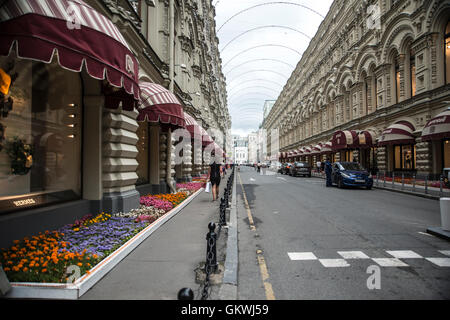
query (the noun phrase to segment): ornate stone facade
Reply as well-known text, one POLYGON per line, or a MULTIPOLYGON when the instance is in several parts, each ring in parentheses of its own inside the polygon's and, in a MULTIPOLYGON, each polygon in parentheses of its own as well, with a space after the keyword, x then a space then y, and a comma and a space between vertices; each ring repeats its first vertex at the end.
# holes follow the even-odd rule
MULTIPOLYGON (((300 147, 329 141, 337 130, 373 130, 378 138, 385 128, 398 121, 405 120, 411 123, 415 129, 417 159, 416 168, 418 173, 437 175, 443 170, 433 158, 431 142, 420 142, 421 132, 427 121, 445 109, 450 98, 450 72, 446 71, 446 47, 444 40, 450 15, 450 5, 449 1, 403 0, 353 0, 349 1, 335 0, 321 25, 283 89, 271 111, 264 121, 263 128, 268 130, 280 128, 280 151, 289 151, 300 147)), ((378 170, 393 171, 392 160, 383 149, 377 151, 378 170)))

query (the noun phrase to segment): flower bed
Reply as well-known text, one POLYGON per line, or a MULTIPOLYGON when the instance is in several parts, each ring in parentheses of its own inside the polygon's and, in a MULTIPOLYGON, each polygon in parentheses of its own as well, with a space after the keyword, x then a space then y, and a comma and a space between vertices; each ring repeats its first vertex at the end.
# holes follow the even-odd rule
POLYGON ((47 231, 38 235, 14 241, 14 245, 8 249, 2 249, 0 256, 0 263, 4 268, 9 280, 13 282, 42 282, 61 283, 67 281, 66 271, 69 266, 74 265, 79 267, 81 275, 88 273, 90 269, 149 224, 145 222, 136 222, 131 218, 113 217, 108 214, 102 213, 94 217, 88 215, 71 225, 67 225, 55 231, 47 231))
POLYGON ((73 265, 79 268, 81 276, 88 274, 92 268, 132 238, 142 230, 177 206, 191 194, 201 188, 196 185, 184 186, 187 191, 173 194, 148 195, 140 198, 141 206, 126 213, 117 213, 113 215, 103 212, 95 216, 87 215, 71 224, 54 231, 47 231, 38 235, 14 241, 14 245, 8 249, 0 249, 0 263, 11 282, 62 283, 66 283, 68 280, 66 272, 68 267, 73 265))
POLYGON ((190 182, 188 183, 180 183, 176 184, 176 187, 178 191, 186 191, 190 193, 194 193, 201 188, 204 187, 204 182, 190 182))

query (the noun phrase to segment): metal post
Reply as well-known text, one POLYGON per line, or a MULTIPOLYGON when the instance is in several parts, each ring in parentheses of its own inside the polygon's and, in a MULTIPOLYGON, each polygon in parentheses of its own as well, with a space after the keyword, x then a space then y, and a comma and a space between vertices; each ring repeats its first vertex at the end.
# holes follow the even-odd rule
POLYGON ((376 177, 376 184, 378 188, 379 182, 379 172, 377 172, 376 177))
POLYGON ((443 195, 443 175, 441 175, 440 178, 440 192, 439 196, 442 197, 443 195))
POLYGON ((187 288, 182 288, 178 293, 178 300, 194 300, 194 294, 192 290, 193 289, 187 288))
POLYGON ((386 187, 386 178, 385 180, 386 176, 386 171, 384 171, 383 180, 383 187, 386 187))
POLYGON ((416 174, 414 174, 413 177, 413 187, 412 191, 415 192, 416 177, 416 174))
POLYGON ((426 174, 425 179, 425 194, 429 193, 428 192, 428 177, 426 174))
POLYGON ((207 243, 206 261, 205 266, 205 271, 208 276, 211 272, 216 272, 217 268, 217 264, 216 247, 217 234, 214 231, 216 227, 215 223, 211 221, 208 225, 209 231, 206 237, 207 243))
POLYGON ((395 188, 394 184, 395 180, 395 174, 396 173, 392 172, 392 188, 395 188))

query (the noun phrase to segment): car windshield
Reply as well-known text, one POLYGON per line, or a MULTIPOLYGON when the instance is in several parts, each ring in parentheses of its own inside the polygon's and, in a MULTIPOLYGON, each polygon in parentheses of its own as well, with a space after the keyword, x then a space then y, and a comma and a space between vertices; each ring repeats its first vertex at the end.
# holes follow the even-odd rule
POLYGON ((365 170, 359 163, 355 162, 342 162, 344 163, 339 163, 340 170, 361 171, 365 171, 365 170))

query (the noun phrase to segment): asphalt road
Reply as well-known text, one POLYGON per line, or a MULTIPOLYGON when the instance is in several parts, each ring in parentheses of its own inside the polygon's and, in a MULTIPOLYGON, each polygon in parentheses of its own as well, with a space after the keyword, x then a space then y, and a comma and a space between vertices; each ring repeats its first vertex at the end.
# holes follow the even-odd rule
POLYGON ((437 238, 426 233, 427 227, 440 225, 439 201, 381 190, 325 188, 325 180, 314 178, 292 177, 267 171, 265 175, 260 175, 253 168, 242 167, 237 178, 237 200, 239 256, 238 299, 265 299, 270 296, 269 287, 276 299, 450 299, 450 242, 437 238), (246 209, 242 191, 242 185, 249 204, 250 212, 246 209), (259 257, 263 257, 264 265, 263 269, 259 257))

